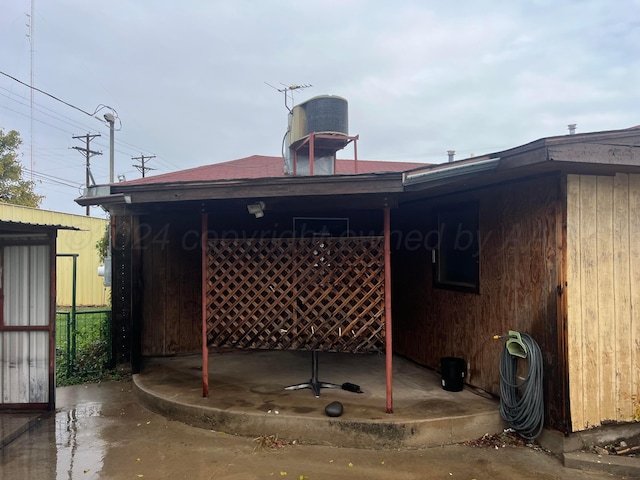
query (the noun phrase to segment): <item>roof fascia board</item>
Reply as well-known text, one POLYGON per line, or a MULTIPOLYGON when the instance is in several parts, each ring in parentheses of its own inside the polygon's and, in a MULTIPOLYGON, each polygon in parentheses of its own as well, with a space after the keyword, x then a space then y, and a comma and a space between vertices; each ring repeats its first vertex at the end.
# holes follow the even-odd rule
POLYGON ((549 161, 559 162, 594 163, 615 166, 640 166, 640 153, 638 147, 627 146, 596 143, 582 143, 561 144, 551 145, 548 148, 549 161))
POLYGON ((91 205, 136 204, 145 203, 246 198, 295 197, 322 196, 329 194, 355 195, 389 193, 401 193, 403 189, 401 171, 387 174, 357 175, 350 176, 296 177, 294 182, 291 178, 279 179, 270 179, 203 182, 191 182, 168 184, 154 184, 131 186, 115 184, 111 186, 112 195, 86 196, 75 199, 76 203, 83 206, 91 205))
POLYGON ((403 184, 409 185, 439 181, 464 175, 469 175, 496 169, 500 162, 500 158, 496 157, 467 163, 446 166, 441 168, 436 168, 431 170, 405 175, 403 184))

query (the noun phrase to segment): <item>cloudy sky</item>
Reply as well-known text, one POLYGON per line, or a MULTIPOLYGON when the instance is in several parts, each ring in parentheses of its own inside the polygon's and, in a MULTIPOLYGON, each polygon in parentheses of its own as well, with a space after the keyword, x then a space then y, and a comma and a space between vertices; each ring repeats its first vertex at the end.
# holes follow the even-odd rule
MULTIPOLYGON (((3 3, 0 19, 0 71, 43 90, 77 109, 34 91, 32 107, 30 88, 0 74, 0 129, 20 131, 23 141, 21 161, 29 178, 34 178, 45 209, 84 214, 84 209, 73 202, 85 183, 84 156, 70 147, 84 145, 72 136, 100 133, 90 146, 104 154, 91 158, 91 170, 97 183, 109 181, 109 127, 92 115, 100 105, 108 105, 118 114, 115 137, 115 173, 132 180, 141 176, 131 157, 155 155, 147 164, 152 175, 254 155, 278 155, 287 120, 283 94, 272 88, 295 84, 314 85, 295 94, 296 103, 321 94, 338 94, 349 101, 349 134, 359 134, 358 155, 360 159, 429 162, 445 162, 447 149, 457 150, 456 159, 498 151, 545 137, 567 134, 567 124, 576 123, 578 132, 626 128, 640 124, 640 0, 521 1, 481 0, 398 0, 394 2, 378 0, 210 0, 166 1, 11 0, 3 3)), ((353 150, 348 146, 339 157, 352 158, 353 150)), ((108 108, 95 113, 100 119, 108 108)))

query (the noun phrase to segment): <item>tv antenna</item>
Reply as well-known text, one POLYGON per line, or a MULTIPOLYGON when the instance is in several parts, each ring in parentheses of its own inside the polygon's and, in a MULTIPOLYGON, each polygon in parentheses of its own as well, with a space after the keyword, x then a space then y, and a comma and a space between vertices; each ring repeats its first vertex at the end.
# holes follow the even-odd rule
POLYGON ((290 113, 293 111, 288 107, 288 102, 289 96, 291 99, 291 103, 293 107, 293 91, 298 90, 309 88, 314 85, 308 84, 304 84, 296 85, 298 84, 288 85, 281 83, 283 86, 283 88, 278 88, 266 82, 263 82, 267 85, 281 93, 284 93, 285 106, 290 113))

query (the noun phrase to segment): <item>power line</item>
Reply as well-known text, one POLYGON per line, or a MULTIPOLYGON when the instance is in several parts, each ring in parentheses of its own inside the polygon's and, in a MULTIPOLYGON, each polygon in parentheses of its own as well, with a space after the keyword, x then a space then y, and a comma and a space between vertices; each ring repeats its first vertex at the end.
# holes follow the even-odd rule
POLYGON ((148 167, 145 166, 145 159, 149 160, 150 159, 156 158, 156 156, 154 155, 145 157, 142 153, 140 157, 132 157, 132 160, 139 160, 141 161, 140 165, 136 164, 131 165, 133 166, 141 172, 142 176, 142 178, 145 178, 145 174, 146 172, 151 170, 155 170, 154 168, 148 167))
POLYGON ((78 184, 74 184, 68 183, 68 179, 65 179, 47 174, 42 173, 30 170, 25 168, 24 170, 31 174, 35 177, 38 177, 43 180, 53 184, 57 184, 63 186, 71 187, 75 189, 78 188, 78 184))
POLYGON ((0 74, 1 74, 29 88, 45 95, 55 100, 79 111, 89 116, 93 116, 99 111, 104 108, 107 108, 115 112, 113 108, 103 104, 98 105, 93 113, 90 113, 80 108, 57 97, 51 94, 36 87, 30 85, 0 70, 0 74))
MULTIPOLYGON (((86 162, 86 187, 89 188, 90 184, 90 179, 95 185, 95 180, 94 180, 90 170, 90 160, 91 156, 97 155, 101 155, 103 153, 96 151, 90 150, 90 142, 95 138, 100 136, 100 134, 88 134, 81 136, 73 136, 72 139, 79 139, 84 138, 86 147, 84 148, 76 146, 71 147, 85 154, 86 162)), ((88 205, 86 208, 86 215, 89 216, 90 214, 90 209, 88 205)))

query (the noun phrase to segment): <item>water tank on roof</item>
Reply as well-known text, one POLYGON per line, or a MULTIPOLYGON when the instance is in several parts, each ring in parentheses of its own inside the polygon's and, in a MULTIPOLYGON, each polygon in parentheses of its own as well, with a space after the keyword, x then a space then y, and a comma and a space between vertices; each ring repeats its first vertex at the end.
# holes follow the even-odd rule
POLYGON ((348 104, 347 100, 341 97, 332 95, 323 95, 314 97, 307 101, 297 105, 292 109, 289 141, 289 145, 294 143, 312 133, 335 133, 344 135, 348 135, 348 104))
POLYGON ((304 107, 306 115, 306 134, 314 133, 324 133, 328 132, 348 135, 348 101, 340 96, 324 95, 315 97, 305 102, 304 107))

